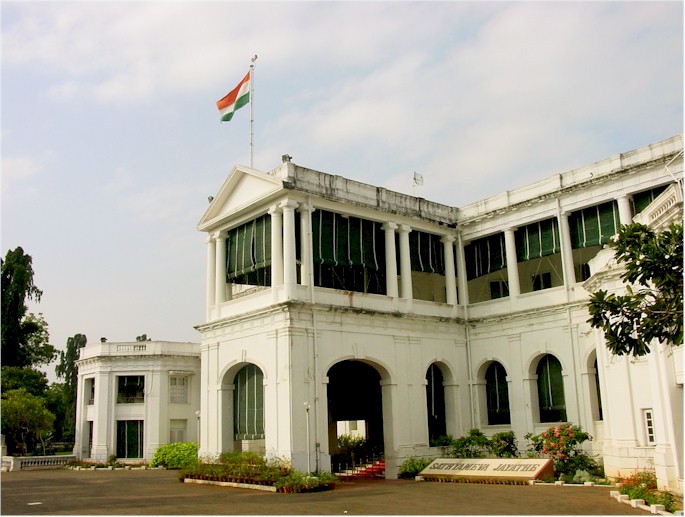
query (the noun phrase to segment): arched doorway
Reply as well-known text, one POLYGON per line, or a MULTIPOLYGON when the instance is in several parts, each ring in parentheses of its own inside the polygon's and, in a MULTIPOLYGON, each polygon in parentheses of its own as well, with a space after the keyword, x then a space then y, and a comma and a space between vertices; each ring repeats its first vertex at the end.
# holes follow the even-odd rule
POLYGON ((233 383, 233 420, 234 438, 237 450, 260 450, 264 448, 265 433, 264 428, 264 376, 262 370, 254 364, 247 364, 237 371, 233 383))
POLYGON ((346 360, 332 366, 328 372, 327 400, 328 404, 328 434, 332 468, 336 472, 346 468, 350 465, 381 458, 383 454, 384 440, 382 398, 379 372, 372 366, 364 362, 355 360, 346 360))
POLYGON ((447 434, 446 428, 445 397, 442 372, 435 362, 429 366, 426 375, 427 387, 426 394, 429 441, 434 441, 447 434))

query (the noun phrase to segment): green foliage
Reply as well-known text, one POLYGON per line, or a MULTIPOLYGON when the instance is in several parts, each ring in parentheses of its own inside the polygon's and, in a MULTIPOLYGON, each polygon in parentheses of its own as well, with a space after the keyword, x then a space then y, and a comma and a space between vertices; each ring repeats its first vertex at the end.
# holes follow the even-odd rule
POLYGON ((435 439, 430 439, 430 447, 446 447, 451 446, 454 440, 451 435, 443 435, 435 439))
POLYGON ((647 505, 660 504, 665 506, 666 511, 673 513, 678 509, 673 496, 670 492, 661 492, 657 490, 657 482, 655 472, 648 470, 643 471, 637 471, 627 478, 619 480, 618 491, 622 494, 627 494, 630 499, 643 499, 647 505))
POLYGON ((13 390, 23 388, 29 393, 36 396, 43 396, 48 388, 48 382, 46 374, 43 372, 31 367, 7 366, 2 366, 1 371, 1 389, 3 393, 13 390))
POLYGON ((361 449, 366 445, 367 441, 365 437, 356 435, 341 434, 337 439, 337 444, 339 449, 343 452, 351 451, 361 449))
POLYGON ((75 432, 77 387, 78 373, 75 362, 79 359, 79 350, 87 345, 87 337, 82 334, 75 334, 75 336, 67 338, 66 349, 59 354, 60 361, 56 366, 55 371, 58 377, 64 380, 62 392, 63 404, 63 413, 62 426, 63 434, 70 439, 74 436, 75 432))
POLYGON ((524 437, 530 441, 530 452, 534 455, 550 457, 553 461, 555 473, 560 476, 567 475, 574 476, 577 470, 597 471, 598 463, 584 451, 581 446, 586 441, 591 440, 590 436, 579 426, 566 423, 549 428, 538 435, 528 434, 524 437))
POLYGON ((8 443, 8 448, 16 448, 21 454, 26 455, 32 450, 43 435, 47 435, 52 432, 55 416, 46 409, 44 399, 33 395, 23 388, 2 393, 2 418, 0 422, 2 433, 6 435, 8 443))
POLYGON ((450 448, 448 450, 448 456, 456 458, 481 458, 486 456, 488 452, 489 440, 479 429, 474 428, 469 431, 467 436, 463 436, 453 441, 450 448))
POLYGON ((588 308, 591 317, 587 322, 604 332, 607 346, 615 355, 643 356, 649 353, 651 343, 655 340, 682 346, 683 339, 683 224, 673 223, 668 229, 658 233, 643 224, 635 224, 621 226, 618 234, 608 245, 615 250, 617 262, 626 267, 621 279, 627 283, 627 295, 609 294, 602 289, 591 296, 588 308))
POLYGON ((195 442, 183 442, 181 443, 172 443, 160 446, 155 453, 150 463, 151 468, 160 466, 172 469, 190 468, 198 463, 198 444, 195 442))
POLYGON ((510 431, 506 432, 495 433, 490 440, 488 446, 488 450, 495 456, 499 458, 511 458, 520 456, 519 455, 517 442, 514 431, 510 431))
POLYGON ((43 292, 36 287, 33 281, 34 274, 31 256, 24 253, 22 247, 18 247, 14 250, 8 251, 4 259, 0 263, 2 297, 1 302, 2 324, 0 328, 1 334, 1 350, 3 366, 16 366, 20 367, 35 366, 48 363, 54 358, 55 350, 48 342, 48 335, 47 324, 40 313, 39 316, 28 314, 27 301, 39 302, 43 292))
POLYGON ((409 458, 401 464, 398 477, 402 479, 413 479, 433 461, 433 458, 409 458))

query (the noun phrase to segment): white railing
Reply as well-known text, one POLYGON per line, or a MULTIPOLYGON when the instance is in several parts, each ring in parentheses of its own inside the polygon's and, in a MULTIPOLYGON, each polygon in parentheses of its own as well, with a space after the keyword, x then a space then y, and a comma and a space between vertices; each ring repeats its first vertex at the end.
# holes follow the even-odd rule
POLYGON ((116 347, 117 352, 145 352, 147 348, 147 344, 123 344, 116 347))
POLYGON ((62 455, 58 456, 36 456, 20 457, 2 456, 2 466, 3 470, 11 471, 22 470, 30 470, 62 468, 71 462, 77 459, 75 455, 62 455))

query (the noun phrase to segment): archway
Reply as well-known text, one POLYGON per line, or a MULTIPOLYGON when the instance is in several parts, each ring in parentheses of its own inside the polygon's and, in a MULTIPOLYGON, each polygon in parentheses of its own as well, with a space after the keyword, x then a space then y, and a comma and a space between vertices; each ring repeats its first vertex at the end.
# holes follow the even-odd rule
POLYGON ((329 447, 332 457, 331 461, 333 470, 338 471, 345 468, 351 461, 355 463, 382 457, 384 446, 383 413, 380 374, 374 367, 364 362, 355 360, 346 360, 332 366, 328 372, 327 398, 328 402, 328 429, 329 447), (338 447, 339 427, 341 423, 343 439, 352 438, 352 442, 362 443, 363 445, 353 450, 349 447, 338 447), (350 424, 353 422, 357 423, 357 430, 363 422, 364 433, 351 433, 350 424))
POLYGON ((432 442, 447 434, 446 427, 445 396, 442 372, 436 363, 432 363, 429 367, 426 374, 426 380, 427 384, 426 395, 429 441, 432 442))

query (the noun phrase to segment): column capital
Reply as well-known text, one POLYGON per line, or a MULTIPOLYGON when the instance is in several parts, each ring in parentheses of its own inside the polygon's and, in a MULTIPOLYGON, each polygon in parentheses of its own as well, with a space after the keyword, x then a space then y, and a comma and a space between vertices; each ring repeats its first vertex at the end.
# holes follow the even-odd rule
POLYGON ((211 234, 211 239, 218 240, 222 238, 222 237, 226 237, 228 232, 227 230, 217 230, 211 234))
POLYGON ((441 242, 445 244, 453 244, 456 240, 455 236, 450 234, 446 234, 441 237, 441 242))
POLYGON ((315 211, 317 209, 311 204, 306 203, 302 203, 297 207, 297 211, 301 213, 307 212, 311 213, 315 211))
POLYGON ((273 216, 274 215, 279 215, 283 212, 282 211, 279 205, 274 205, 270 207, 268 211, 269 215, 273 216))
POLYGON ((298 203, 296 201, 292 200, 285 200, 278 205, 281 209, 285 210, 286 209, 294 209, 298 207, 298 203))
POLYGON ((508 232, 513 234, 518 228, 519 227, 507 227, 509 228, 505 228, 504 231, 505 235, 508 232))
POLYGON ((399 231, 403 233, 410 233, 412 230, 411 226, 406 224, 400 224, 399 227, 399 231))
POLYGON ((382 228, 385 231, 393 231, 393 232, 398 229, 398 225, 396 223, 392 222, 387 222, 383 223, 382 228))

